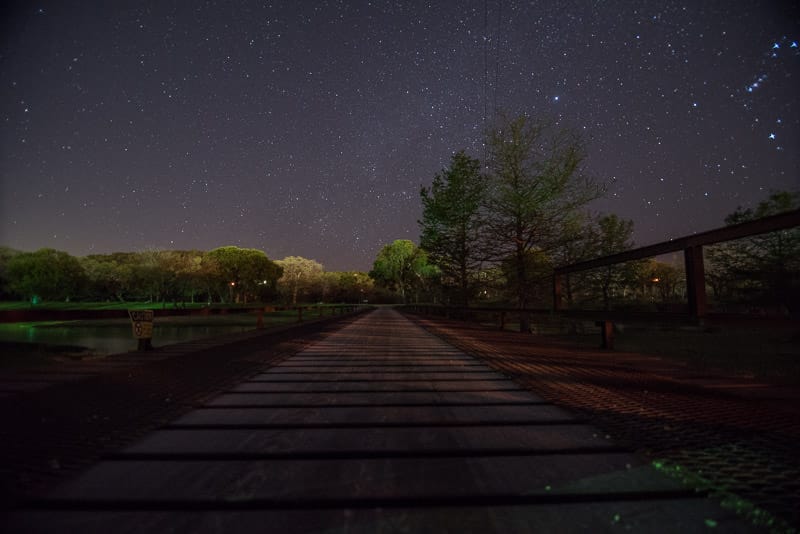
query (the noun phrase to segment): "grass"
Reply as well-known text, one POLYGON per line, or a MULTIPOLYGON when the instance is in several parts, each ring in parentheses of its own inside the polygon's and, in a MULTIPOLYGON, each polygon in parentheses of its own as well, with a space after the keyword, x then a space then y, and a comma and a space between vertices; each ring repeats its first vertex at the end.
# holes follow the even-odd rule
MULTIPOLYGON (((173 302, 164 303, 144 302, 74 302, 44 302, 34 305, 27 301, 2 301, 0 305, 0 311, 11 310, 125 310, 132 309, 136 310, 147 309, 174 309, 173 302)), ((215 304, 210 307, 219 308, 246 308, 264 306, 264 303, 232 304, 215 304)), ((179 303, 179 308, 194 309, 199 309, 207 307, 207 303, 190 303, 179 303)))
MULTIPOLYGON (((157 328, 162 325, 199 327, 208 326, 249 326, 256 327, 256 315, 252 313, 233 313, 229 314, 215 315, 176 316, 156 317, 154 321, 154 327, 157 328)), ((13 323, 20 326, 40 328, 72 326, 77 327, 99 327, 127 325, 131 323, 128 318, 115 318, 113 319, 85 319, 61 321, 42 321, 13 323)), ((269 312, 263 314, 263 319, 265 327, 291 323, 297 321, 297 312, 292 310, 269 312)))
MULTIPOLYGON (((68 302, 52 301, 44 302, 34 305, 27 301, 0 301, 0 311, 23 310, 122 310, 175 309, 173 302, 162 303, 158 302, 140 302, 136 301, 122 302, 78 302, 74 301, 68 302)), ((181 303, 177 304, 180 309, 201 309, 207 307, 218 309, 245 309, 272 306, 295 306, 288 304, 281 304, 257 302, 241 303, 213 303, 209 306, 207 302, 181 303)), ((343 303, 298 303, 297 306, 331 307, 339 306, 343 303)))
MULTIPOLYGON (((10 340, 0 340, 0 369, 18 369, 80 359, 104 357, 95 350, 84 346, 43 343, 33 343, 10 340)), ((189 328, 204 327, 242 327, 248 329, 256 329, 257 319, 255 313, 232 313, 220 315, 156 317, 154 325, 154 343, 157 344, 159 327, 185 327, 189 328)), ((130 321, 125 318, 113 319, 57 321, 43 321, 19 323, 10 323, 2 327, 45 329, 70 327, 95 329, 129 327, 130 321)), ((292 310, 263 313, 263 327, 268 328, 297 322, 297 312, 292 310)), ((308 314, 304 317, 308 320, 316 318, 317 314, 308 314)))

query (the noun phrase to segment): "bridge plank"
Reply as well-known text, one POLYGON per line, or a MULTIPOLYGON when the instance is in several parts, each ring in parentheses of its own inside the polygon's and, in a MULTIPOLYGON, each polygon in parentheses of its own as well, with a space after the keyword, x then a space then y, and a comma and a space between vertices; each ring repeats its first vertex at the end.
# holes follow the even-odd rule
POLYGON ((81 512, 73 510, 48 512, 35 517, 28 514, 18 514, 9 526, 12 531, 27 532, 48 532, 56 524, 65 532, 128 534, 142 532, 263 532, 268 525, 270 531, 291 534, 313 532, 346 532, 356 534, 370 534, 394 531, 424 533, 457 532, 512 532, 521 534, 551 532, 570 534, 597 531, 670 532, 707 532, 712 521, 719 532, 747 532, 732 514, 719 509, 710 510, 707 501, 695 499, 661 499, 645 501, 588 502, 553 504, 467 506, 463 504, 436 506, 357 507, 281 509, 273 510, 243 509, 233 512, 225 510, 137 511, 122 510, 81 512))
POLYGON ((284 381, 295 382, 338 381, 358 382, 379 381, 407 381, 412 380, 419 381, 458 380, 462 381, 473 380, 498 380, 509 379, 500 373, 486 369, 478 372, 474 371, 466 372, 458 371, 436 372, 362 372, 357 374, 349 373, 316 373, 312 372, 296 373, 273 372, 260 374, 253 378, 253 382, 261 381, 280 382, 284 381))
POLYGON ((612 444, 587 424, 555 426, 498 426, 431 428, 427 427, 385 428, 364 428, 357 431, 348 428, 258 429, 188 430, 173 429, 155 432, 126 450, 132 453, 168 453, 172 454, 201 453, 246 453, 285 454, 333 451, 369 455, 376 452, 395 451, 424 451, 493 450, 527 451, 532 449, 550 451, 572 448, 611 448, 612 444))
POLYGON ((382 423, 405 424, 409 425, 438 423, 443 424, 493 421, 500 422, 532 422, 575 421, 574 417, 567 411, 554 406, 544 405, 540 406, 453 406, 449 407, 437 406, 366 407, 282 408, 226 409, 197 410, 186 415, 172 423, 171 427, 183 425, 220 425, 251 424, 276 425, 301 422, 311 424, 359 424, 382 423))
POLYGON ((522 391, 518 384, 505 380, 450 381, 446 380, 429 381, 413 380, 384 382, 370 381, 348 382, 310 382, 306 383, 294 382, 243 382, 229 391, 243 393, 248 392, 273 393, 282 392, 286 393, 335 392, 390 392, 397 391, 420 392, 450 391, 465 392, 487 392, 517 390, 522 391))
POLYGON ((53 498, 63 497, 109 501, 162 499, 166 501, 232 499, 319 500, 332 497, 357 500, 401 498, 408 499, 434 499, 443 495, 474 498, 495 495, 537 495, 542 497, 591 493, 600 495, 637 492, 672 492, 684 489, 679 482, 661 477, 647 464, 632 465, 629 454, 600 453, 551 456, 527 456, 439 458, 398 458, 280 461, 138 461, 132 471, 130 463, 122 461, 102 462, 68 488, 54 493, 53 498))
MULTIPOLYGON (((439 392, 431 385, 428 391, 420 392, 414 391, 400 392, 326 393, 305 393, 301 392, 276 395, 264 395, 256 393, 226 393, 209 401, 208 406, 253 405, 276 406, 292 406, 296 405, 311 406, 319 405, 330 406, 359 404, 384 406, 388 404, 397 405, 471 404, 475 405, 544 402, 541 398, 524 391, 513 391, 439 392)), ((393 386, 398 383, 385 383, 393 386)))

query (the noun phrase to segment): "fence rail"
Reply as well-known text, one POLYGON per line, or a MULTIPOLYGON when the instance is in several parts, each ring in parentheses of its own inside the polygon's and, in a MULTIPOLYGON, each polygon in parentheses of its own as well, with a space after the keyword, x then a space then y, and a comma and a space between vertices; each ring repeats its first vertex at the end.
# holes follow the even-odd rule
POLYGON ((559 311, 563 310, 562 294, 561 290, 563 277, 568 274, 657 256, 663 254, 683 250, 686 279, 687 298, 690 316, 697 319, 705 317, 707 313, 707 306, 703 252, 703 246, 720 243, 800 226, 800 209, 789 212, 712 230, 591 260, 559 267, 554 270, 553 281, 553 302, 554 310, 559 311))
POLYGON ((654 322, 699 324, 710 321, 716 324, 768 323, 774 327, 785 327, 796 328, 799 321, 795 318, 774 318, 743 317, 732 314, 709 314, 707 308, 703 254, 703 246, 710 245, 792 228, 800 226, 800 209, 777 215, 712 230, 607 256, 556 268, 553 275, 553 309, 530 309, 491 307, 454 307, 426 304, 407 305, 403 307, 411 312, 460 319, 466 319, 493 323, 503 329, 516 318, 521 325, 530 323, 530 317, 537 317, 536 323, 540 325, 559 320, 592 321, 601 329, 602 347, 613 348, 613 322, 654 322), (688 308, 688 312, 635 312, 599 310, 565 310, 561 298, 562 278, 568 274, 656 256, 682 250, 684 254, 688 308))

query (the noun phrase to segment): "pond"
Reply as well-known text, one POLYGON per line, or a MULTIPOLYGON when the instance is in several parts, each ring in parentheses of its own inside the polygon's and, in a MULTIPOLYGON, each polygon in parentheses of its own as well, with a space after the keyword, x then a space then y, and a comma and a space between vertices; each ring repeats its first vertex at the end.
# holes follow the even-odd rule
MULTIPOLYGON (((85 347, 98 354, 111 354, 132 351, 137 348, 137 341, 133 336, 130 322, 126 321, 111 324, 107 321, 97 321, 93 325, 91 321, 81 321, 76 324, 62 323, 56 325, 36 323, 20 323, 0 324, 0 342, 14 342, 76 346, 85 347)), ((255 325, 232 324, 209 325, 175 324, 159 324, 154 323, 153 345, 155 347, 193 340, 252 330, 255 325)))

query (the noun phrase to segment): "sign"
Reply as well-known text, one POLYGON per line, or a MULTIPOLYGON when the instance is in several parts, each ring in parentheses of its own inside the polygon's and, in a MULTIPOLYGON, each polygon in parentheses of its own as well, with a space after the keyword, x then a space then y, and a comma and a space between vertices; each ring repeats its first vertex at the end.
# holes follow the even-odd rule
POLYGON ((153 310, 130 310, 128 311, 132 324, 133 336, 138 339, 151 339, 153 331, 153 318, 154 314, 153 310))

